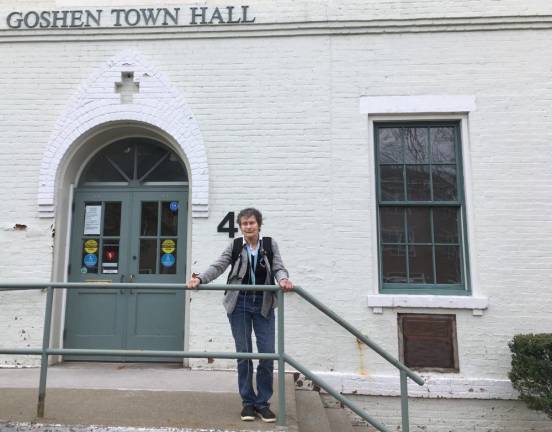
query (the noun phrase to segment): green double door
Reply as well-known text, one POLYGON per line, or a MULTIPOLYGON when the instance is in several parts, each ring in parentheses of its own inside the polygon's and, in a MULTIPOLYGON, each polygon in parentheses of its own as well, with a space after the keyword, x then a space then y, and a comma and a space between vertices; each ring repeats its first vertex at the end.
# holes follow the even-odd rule
MULTIPOLYGON (((64 344, 65 348, 176 350, 182 350, 184 338, 184 291, 157 289, 123 289, 116 286, 120 282, 155 283, 183 283, 185 279, 187 211, 187 192, 180 190, 123 189, 117 190, 79 190, 75 191, 70 256, 69 281, 82 282, 105 283, 105 287, 94 289, 67 290, 64 344)), ((69 360, 135 361, 173 361, 177 359, 128 358, 120 357, 101 358, 96 357, 66 356, 69 360)))

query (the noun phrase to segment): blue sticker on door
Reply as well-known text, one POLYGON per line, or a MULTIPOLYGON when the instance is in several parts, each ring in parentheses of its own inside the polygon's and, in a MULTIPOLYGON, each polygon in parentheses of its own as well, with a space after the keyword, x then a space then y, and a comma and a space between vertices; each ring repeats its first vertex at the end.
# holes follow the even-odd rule
POLYGON ((94 267, 96 266, 98 259, 96 255, 94 254, 88 254, 84 256, 83 261, 84 265, 89 268, 94 267))
POLYGON ((175 263, 175 255, 166 253, 161 256, 161 264, 165 267, 172 267, 175 263))

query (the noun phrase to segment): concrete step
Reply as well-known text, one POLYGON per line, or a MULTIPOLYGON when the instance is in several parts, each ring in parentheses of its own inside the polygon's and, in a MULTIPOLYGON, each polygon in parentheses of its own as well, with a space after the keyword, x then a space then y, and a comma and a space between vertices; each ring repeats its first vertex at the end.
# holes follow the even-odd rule
MULTIPOLYGON (((116 432, 137 431, 144 432, 155 431, 164 432, 163 427, 171 432, 182 431, 276 431, 277 425, 264 423, 259 419, 252 422, 242 422, 239 416, 241 409, 241 401, 237 391, 237 378, 235 372, 224 372, 202 371, 198 374, 181 368, 172 370, 145 366, 141 368, 124 368, 120 365, 104 366, 55 367, 49 370, 45 415, 38 425, 35 417, 37 398, 38 371, 27 369, 0 370, 0 431, 19 432, 111 431, 116 432), (185 388, 200 389, 203 391, 186 391, 185 388), (5 384, 18 382, 18 385, 10 387, 5 384)), ((286 377, 286 408, 288 432, 298 432, 295 392, 292 374, 286 377)), ((277 384, 275 376, 275 394, 272 400, 273 411, 278 412, 277 384)))
POLYGON ((323 405, 318 392, 305 390, 297 390, 296 393, 297 419, 300 432, 331 432, 330 425, 323 405))
POLYGON ((341 408, 326 408, 325 410, 330 426, 332 432, 353 432, 353 427, 350 419, 347 414, 345 410, 341 408))

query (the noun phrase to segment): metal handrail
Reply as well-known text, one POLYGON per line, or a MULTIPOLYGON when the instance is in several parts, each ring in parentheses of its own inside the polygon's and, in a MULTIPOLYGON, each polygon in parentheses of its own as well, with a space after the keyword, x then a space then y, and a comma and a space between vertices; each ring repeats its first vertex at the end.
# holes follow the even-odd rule
POLYGON ((348 331, 358 339, 377 353, 394 366, 405 373, 407 376, 420 385, 424 385, 424 380, 406 366, 396 359, 350 324, 306 291, 299 287, 295 287, 294 291, 326 315, 348 331))
MULTIPOLYGON (((339 393, 323 380, 284 352, 284 293, 278 286, 262 285, 201 285, 195 290, 208 291, 270 291, 276 293, 278 305, 278 346, 277 353, 240 353, 177 351, 84 349, 50 348, 51 319, 54 289, 115 289, 138 289, 143 288, 158 289, 190 290, 186 285, 171 283, 118 283, 113 285, 104 283, 55 282, 43 283, 37 282, 21 283, 0 283, 0 291, 47 289, 47 295, 42 349, 16 349, 0 348, 0 354, 41 355, 41 361, 37 417, 44 417, 48 360, 48 355, 101 356, 157 357, 188 358, 260 359, 278 360, 278 390, 279 408, 277 424, 284 427, 286 423, 285 390, 285 363, 288 363, 377 429, 383 432, 390 432, 387 428, 369 415, 362 409, 339 393)), ((400 371, 402 432, 409 432, 407 376, 421 386, 425 382, 420 377, 319 301, 303 289, 296 286, 294 291, 348 331, 358 339, 383 357, 400 371)))

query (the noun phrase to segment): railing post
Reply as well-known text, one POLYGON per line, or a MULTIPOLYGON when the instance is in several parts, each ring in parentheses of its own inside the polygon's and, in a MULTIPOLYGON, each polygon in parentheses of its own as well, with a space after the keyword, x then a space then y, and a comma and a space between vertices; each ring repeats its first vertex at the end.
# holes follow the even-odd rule
POLYGON ((409 432, 409 421, 408 398, 408 393, 407 376, 404 371, 400 370, 400 378, 401 400, 401 408, 402 424, 402 428, 401 432, 409 432))
POLYGON ((284 356, 285 352, 284 347, 284 293, 282 289, 277 291, 278 311, 278 392, 279 408, 277 422, 277 426, 286 427, 286 417, 285 394, 285 363, 284 356))
POLYGON ((51 318, 53 301, 53 287, 48 285, 47 291, 45 317, 44 324, 43 341, 41 359, 40 377, 39 386, 39 391, 37 409, 37 418, 44 418, 45 405, 46 386, 48 363, 48 355, 46 351, 49 348, 50 342, 51 318))

